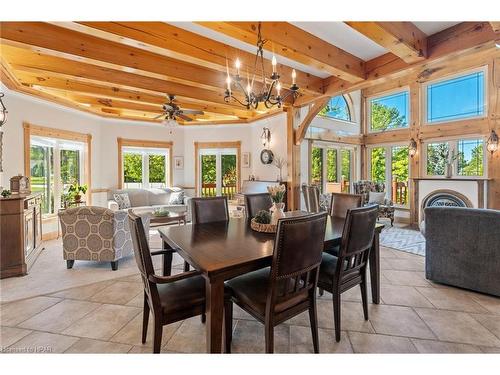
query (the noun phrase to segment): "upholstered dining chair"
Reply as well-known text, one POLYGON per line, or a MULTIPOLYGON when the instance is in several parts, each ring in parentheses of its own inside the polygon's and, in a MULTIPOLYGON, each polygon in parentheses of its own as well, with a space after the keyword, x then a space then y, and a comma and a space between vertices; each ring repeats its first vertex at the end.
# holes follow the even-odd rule
POLYGON ((245 194, 244 196, 245 208, 247 216, 250 219, 254 217, 262 210, 268 211, 271 207, 273 203, 271 197, 269 193, 257 193, 255 194, 245 194))
MULTIPOLYGON (((152 257, 141 218, 129 210, 128 212, 135 258, 144 286, 144 298, 142 336, 142 343, 146 343, 150 311, 152 312, 154 328, 153 347, 153 353, 160 353, 163 326, 205 313, 205 279, 196 271, 190 271, 172 276, 156 276, 153 266, 152 257)), ((155 251, 154 255, 161 254, 161 251, 155 251)))
POLYGON ((226 288, 231 294, 231 299, 225 303, 225 350, 230 353, 232 334, 232 311, 234 302, 259 321, 265 325, 265 343, 267 353, 274 353, 274 327, 279 324, 305 311, 309 311, 314 350, 319 353, 316 301, 315 291, 317 284, 319 268, 321 262, 327 215, 326 213, 313 214, 289 218, 279 219, 275 240, 271 267, 269 267, 242 275, 227 281, 226 288))
POLYGON ((348 210, 353 208, 362 207, 362 202, 363 196, 358 194, 336 193, 332 193, 330 206, 329 213, 332 217, 342 218, 346 218, 348 210))
POLYGON ((213 197, 193 198, 190 200, 191 204, 192 220, 192 224, 200 224, 223 221, 228 221, 229 219, 228 202, 227 197, 223 196, 218 197, 213 197))
POLYGON ((336 342, 340 341, 341 329, 341 294, 346 291, 360 284, 364 318, 368 320, 367 284, 366 273, 370 250, 372 246, 378 212, 378 206, 371 206, 356 208, 348 210, 343 230, 340 248, 338 257, 324 252, 322 256, 322 261, 319 276, 318 287, 328 291, 332 294, 334 315, 335 335, 336 342))
POLYGON ((302 191, 306 207, 307 212, 316 213, 321 211, 320 200, 320 193, 319 189, 316 185, 312 185, 302 184, 302 191))

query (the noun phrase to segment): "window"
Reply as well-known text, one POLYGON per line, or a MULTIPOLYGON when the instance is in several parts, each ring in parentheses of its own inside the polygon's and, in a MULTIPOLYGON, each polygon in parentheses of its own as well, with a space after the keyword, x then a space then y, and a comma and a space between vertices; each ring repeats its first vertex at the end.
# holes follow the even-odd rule
POLYGON ((450 165, 452 175, 461 176, 483 176, 484 172, 485 159, 484 148, 484 139, 461 139, 455 140, 428 143, 426 147, 426 172, 428 176, 446 176, 448 165, 450 165))
POLYGON ((328 103, 319 113, 319 115, 340 120, 347 121, 351 121, 351 117, 350 113, 349 106, 344 96, 340 95, 330 99, 328 103))
POLYGON ((167 186, 168 177, 169 149, 161 149, 129 147, 122 147, 123 161, 123 186, 126 188, 163 188, 167 186))
POLYGON ((424 91, 426 95, 426 119, 427 123, 436 123, 464 119, 482 117, 486 115, 485 102, 485 83, 484 78, 485 72, 482 70, 465 75, 433 83, 427 84, 424 91))
POLYGON ((404 91, 385 96, 373 98, 369 100, 369 105, 370 131, 376 132, 379 131, 391 130, 408 127, 409 111, 409 91, 404 91))
MULTIPOLYGON (((24 127, 25 137, 30 140, 25 147, 25 153, 29 162, 25 166, 25 175, 30 177, 32 192, 42 192, 42 213, 45 217, 55 215, 62 206, 62 199, 71 184, 89 185, 90 165, 89 147, 91 136, 86 134, 47 128, 25 123, 24 127)), ((86 198, 88 204, 92 204, 89 194, 86 198)))
POLYGON ((338 145, 316 145, 312 147, 311 152, 310 175, 310 183, 318 186, 321 192, 349 192, 352 173, 352 165, 353 149, 337 146, 338 145))
POLYGON ((381 146, 371 148, 369 153, 370 161, 370 175, 372 181, 384 183, 387 195, 396 205, 403 206, 407 206, 409 197, 408 191, 409 185, 409 150, 408 146, 390 145, 392 146, 381 146))

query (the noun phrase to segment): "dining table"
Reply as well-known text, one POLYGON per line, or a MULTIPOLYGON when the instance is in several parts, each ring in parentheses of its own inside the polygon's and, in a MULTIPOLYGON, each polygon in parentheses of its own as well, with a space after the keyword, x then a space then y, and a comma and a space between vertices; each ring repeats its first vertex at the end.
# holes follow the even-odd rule
MULTIPOLYGON (((249 219, 237 218, 226 221, 180 226, 164 226, 158 228, 163 244, 163 275, 169 275, 171 271, 172 255, 175 251, 193 268, 201 273, 206 281, 206 335, 207 353, 221 353, 222 343, 224 299, 224 282, 237 276, 266 267, 271 266, 275 238, 275 234, 258 232, 251 229, 249 219)), ((380 300, 380 262, 379 235, 383 228, 383 224, 377 223, 369 260, 371 288, 373 303, 378 304, 380 300)), ((345 219, 328 216, 325 230, 324 249, 340 244, 345 219)), ((286 217, 300 216, 309 214, 303 211, 290 211, 285 213, 286 217)))

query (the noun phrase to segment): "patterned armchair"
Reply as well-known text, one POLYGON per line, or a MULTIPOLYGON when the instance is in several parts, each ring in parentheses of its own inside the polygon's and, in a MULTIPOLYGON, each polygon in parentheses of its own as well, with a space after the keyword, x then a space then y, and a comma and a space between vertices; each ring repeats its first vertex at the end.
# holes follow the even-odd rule
MULTIPOLYGON (((375 182, 367 180, 362 180, 353 183, 354 193, 363 195, 363 199, 364 205, 369 204, 369 192, 385 192, 385 184, 382 182, 375 182)), ((391 222, 391 226, 393 225, 395 208, 392 201, 386 198, 385 198, 383 203, 379 205, 379 209, 378 218, 389 218, 391 222)))
POLYGON ((60 211, 58 215, 60 220, 62 230, 63 250, 63 256, 67 263, 67 269, 73 268, 74 260, 110 261, 112 270, 118 270, 118 259, 133 254, 133 247, 129 228, 128 215, 127 211, 113 211, 106 208, 89 206, 87 207, 76 207, 60 211))

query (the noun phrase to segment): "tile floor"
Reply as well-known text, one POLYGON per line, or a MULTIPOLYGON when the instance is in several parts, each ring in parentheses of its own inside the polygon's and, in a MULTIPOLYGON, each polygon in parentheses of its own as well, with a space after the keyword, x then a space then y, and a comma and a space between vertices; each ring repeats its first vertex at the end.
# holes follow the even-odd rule
MULTIPOLYGON (((369 305, 370 321, 364 321, 358 288, 343 293, 342 318, 342 338, 338 344, 334 339, 332 303, 328 293, 318 299, 320 349, 322 353, 500 353, 500 299, 433 283, 424 278, 424 258, 382 247, 382 272, 381 305, 369 305)), ((141 345, 142 297, 142 285, 137 273, 109 280, 7 303, 0 304, 0 350, 9 353, 26 352, 55 353, 151 353, 152 335, 149 331, 147 343, 141 345)), ((205 353, 205 328, 198 316, 163 328, 162 351, 166 353, 205 353)), ((307 312, 275 328, 275 353, 312 353, 312 343, 307 312)), ((233 343, 233 353, 260 353, 264 351, 264 334, 262 325, 240 309, 235 308, 233 343)), ((181 272, 183 262, 177 257, 174 263, 175 272, 181 272)))

